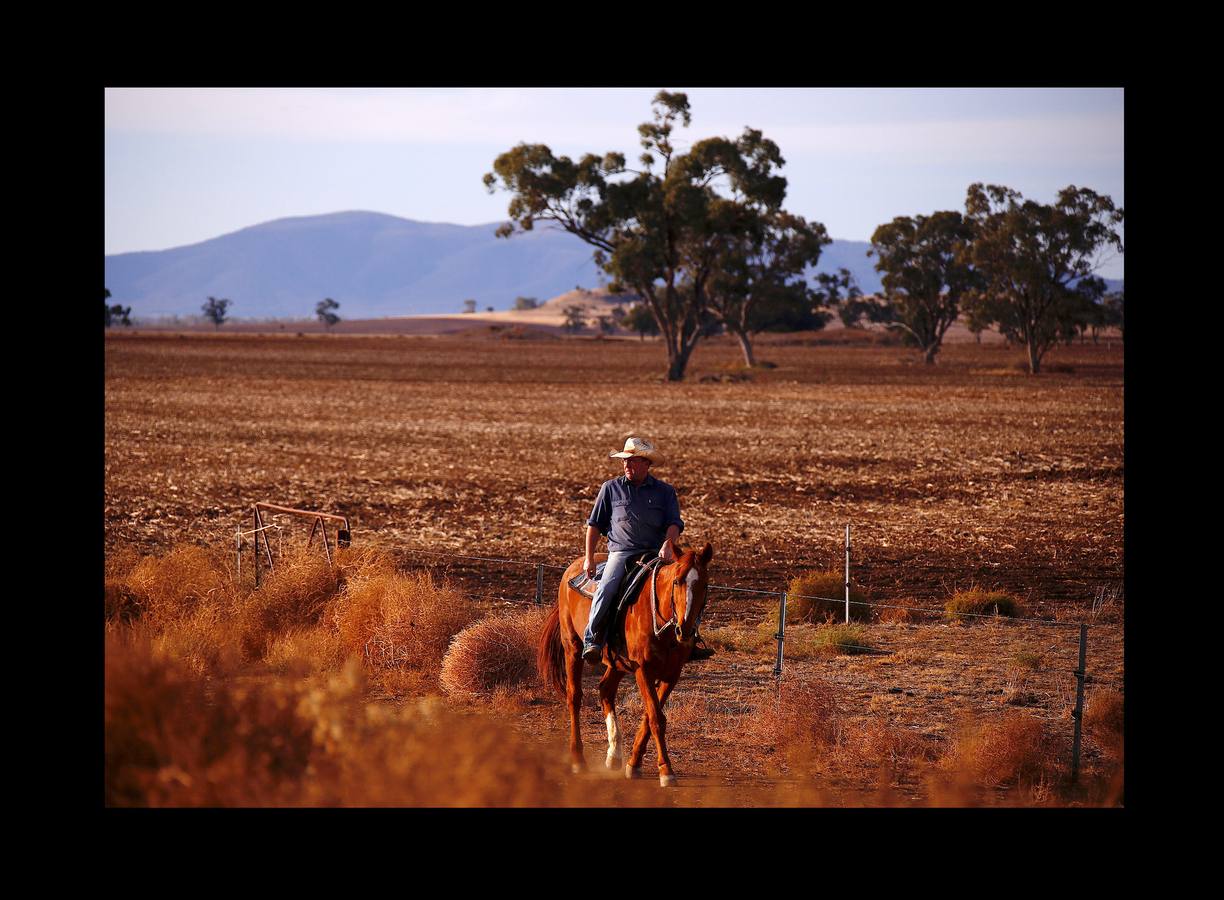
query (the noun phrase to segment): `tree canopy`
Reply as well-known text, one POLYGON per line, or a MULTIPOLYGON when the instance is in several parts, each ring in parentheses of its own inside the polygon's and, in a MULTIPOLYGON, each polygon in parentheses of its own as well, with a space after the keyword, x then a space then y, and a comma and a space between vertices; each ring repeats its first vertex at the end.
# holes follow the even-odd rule
POLYGON ((928 216, 898 217, 876 229, 872 236, 872 246, 868 253, 879 257, 875 267, 881 273, 886 301, 892 312, 893 325, 904 330, 923 351, 925 363, 933 364, 947 329, 957 320, 964 295, 978 284, 979 278, 971 263, 973 227, 958 211, 940 211, 928 216))
POLYGON ((501 189, 510 193, 509 220, 497 232, 501 237, 532 230, 537 221, 547 221, 592 245, 596 262, 614 283, 632 288, 651 310, 664 340, 668 359, 667 380, 682 380, 692 350, 708 328, 716 307, 731 310, 725 297, 714 301, 711 285, 718 271, 723 285, 736 264, 723 256, 731 247, 743 251, 763 217, 779 213, 787 182, 774 171, 784 163, 776 145, 748 127, 737 141, 719 137, 703 139, 681 154, 672 142, 675 127, 690 125, 691 114, 686 94, 660 91, 653 100, 653 119, 637 127, 642 147, 639 170, 628 167, 623 153, 586 154, 578 160, 556 155, 544 144, 520 144, 497 157, 483 181, 490 192, 501 189))
POLYGON ((219 329, 220 325, 227 319, 227 310, 231 302, 229 299, 223 298, 220 299, 210 296, 201 308, 206 318, 213 322, 215 329, 219 329))
POLYGON ((1083 314, 1086 303, 1099 304, 1105 291, 1104 281, 1095 275, 1104 251, 1124 252, 1121 234, 1124 212, 1109 197, 1072 185, 1061 190, 1054 204, 1042 204, 1023 198, 1017 191, 1001 186, 975 183, 967 190, 966 217, 976 230, 971 253, 972 264, 982 277, 982 287, 965 299, 977 318, 996 324, 1005 336, 1027 347, 1030 373, 1038 374, 1044 353, 1067 333, 1068 324, 1083 314))
POLYGON ((334 311, 339 308, 340 304, 332 298, 326 298, 317 304, 316 309, 316 316, 329 330, 333 326, 341 319, 334 311))

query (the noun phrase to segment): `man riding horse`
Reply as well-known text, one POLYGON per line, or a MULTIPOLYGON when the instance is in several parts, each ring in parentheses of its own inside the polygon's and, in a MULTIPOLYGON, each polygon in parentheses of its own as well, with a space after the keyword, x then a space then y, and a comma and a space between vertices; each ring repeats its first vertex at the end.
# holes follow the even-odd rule
MULTIPOLYGON (((592 601, 589 620, 584 636, 582 659, 598 666, 607 638, 607 631, 614 612, 614 600, 627 571, 629 559, 644 552, 656 553, 668 561, 672 558, 669 549, 684 528, 675 488, 649 474, 651 468, 662 464, 663 458, 654 445, 644 438, 629 436, 622 451, 608 455, 623 460, 624 475, 607 481, 602 485, 587 523, 583 569, 588 578, 594 579, 596 572, 595 551, 600 535, 607 536, 608 557, 592 601)), ((703 659, 714 655, 698 639, 689 659, 703 659)))

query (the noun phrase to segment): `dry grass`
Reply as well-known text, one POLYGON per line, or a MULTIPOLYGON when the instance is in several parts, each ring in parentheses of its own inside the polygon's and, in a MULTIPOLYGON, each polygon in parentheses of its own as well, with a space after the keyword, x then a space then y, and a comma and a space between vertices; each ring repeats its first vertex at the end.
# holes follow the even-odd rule
POLYGON ((1090 693, 1086 700, 1084 712, 1084 725, 1086 733, 1108 751, 1118 755, 1122 751, 1124 736, 1124 702, 1122 694, 1110 688, 1103 688, 1090 693))
POLYGON ((107 608, 121 618, 132 619, 141 618, 156 626, 161 627, 189 615, 200 605, 225 605, 233 598, 234 586, 224 559, 218 553, 190 544, 176 544, 164 555, 140 559, 124 576, 112 580, 112 592, 108 591, 107 608))
POLYGON ((428 571, 402 575, 382 572, 351 579, 333 607, 331 617, 339 636, 340 643, 346 652, 360 655, 372 670, 410 669, 419 672, 437 674, 452 638, 478 617, 478 609, 450 585, 436 582, 428 571))
POLYGON ((447 693, 467 697, 486 695, 499 688, 512 688, 535 684, 538 680, 535 658, 539 635, 551 609, 534 607, 484 619, 464 629, 452 640, 441 665, 440 684, 447 693))
POLYGON ((839 654, 851 655, 869 653, 874 650, 868 629, 860 625, 830 624, 817 629, 815 637, 815 645, 821 652, 834 655, 839 654))
POLYGON ((426 699, 399 709, 363 704, 362 668, 354 660, 342 672, 311 682, 273 681, 242 688, 221 683, 210 694, 183 664, 130 635, 108 639, 105 680, 105 798, 110 806, 332 806, 339 805, 498 806, 581 805, 584 797, 579 785, 559 779, 549 753, 524 743, 509 729, 481 717, 458 717, 426 699))
POLYGON ((970 624, 977 622, 980 616, 1001 616, 1012 617, 1021 615, 1021 607, 1019 601, 1013 596, 1005 592, 984 590, 979 587, 968 590, 955 592, 945 605, 945 618, 952 621, 964 622, 970 624))
MULTIPOLYGON (((829 570, 807 573, 792 578, 787 587, 787 623, 800 622, 844 621, 846 611, 844 573, 829 570)), ((852 584, 850 592, 850 617, 852 621, 868 621, 872 618, 870 606, 862 605, 870 601, 869 594, 852 584)))
POLYGON ((244 652, 249 659, 259 659, 265 655, 278 635, 292 628, 318 625, 326 608, 343 586, 338 568, 331 566, 323 555, 302 550, 280 560, 258 590, 251 591, 235 605, 235 614, 244 652))
POLYGON ((761 698, 746 724, 746 733, 753 734, 767 751, 779 751, 784 758, 792 762, 803 759, 816 750, 837 744, 842 734, 842 696, 834 685, 813 676, 802 679, 783 680, 775 691, 761 698))
POLYGON ((1009 711, 998 719, 981 725, 965 725, 942 761, 943 769, 971 779, 974 784, 984 788, 1021 787, 1037 792, 1036 799, 1066 775, 1068 756, 1065 735, 1049 730, 1039 718, 1017 711, 1009 711))

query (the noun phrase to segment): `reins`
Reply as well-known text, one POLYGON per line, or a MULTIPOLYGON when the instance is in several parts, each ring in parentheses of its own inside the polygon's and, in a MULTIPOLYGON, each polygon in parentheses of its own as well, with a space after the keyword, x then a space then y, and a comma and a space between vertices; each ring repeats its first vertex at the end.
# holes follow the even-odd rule
POLYGON ((661 625, 659 625, 658 600, 656 589, 656 583, 658 571, 663 566, 659 563, 662 557, 656 557, 654 563, 646 563, 653 566, 650 578, 651 596, 652 628, 657 639, 667 627, 672 626, 675 630, 677 641, 682 640, 677 613, 678 608, 675 599, 676 579, 673 578, 671 586, 671 595, 673 610, 672 617, 661 625))

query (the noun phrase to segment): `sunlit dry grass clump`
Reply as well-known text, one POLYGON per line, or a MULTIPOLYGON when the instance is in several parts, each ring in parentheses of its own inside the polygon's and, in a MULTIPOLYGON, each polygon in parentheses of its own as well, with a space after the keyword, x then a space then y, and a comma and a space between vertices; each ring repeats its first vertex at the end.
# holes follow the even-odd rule
POLYGON ((1004 592, 974 588, 969 590, 956 592, 945 604, 945 618, 952 621, 975 622, 978 616, 1000 616, 1013 617, 1021 614, 1020 604, 1016 598, 1004 592))
POLYGON ((500 687, 506 688, 534 684, 537 680, 535 657, 539 634, 550 611, 546 608, 532 608, 485 619, 466 628, 454 638, 442 662, 440 684, 449 693, 462 696, 473 696, 486 694, 500 687))
POLYGON ((963 729, 942 762, 944 769, 969 777, 978 785, 989 788, 1021 785, 1030 786, 1052 783, 1059 779, 1066 768, 1068 753, 1064 736, 1049 729, 1035 716, 1015 711, 1010 711, 996 720, 963 729))
POLYGON ((363 703, 362 667, 355 659, 341 671, 309 681, 267 680, 241 687, 223 681, 206 688, 181 662, 128 633, 111 635, 107 641, 105 671, 105 799, 108 806, 178 807, 388 805, 474 807, 580 805, 589 801, 572 781, 557 777, 558 768, 545 750, 523 743, 511 730, 483 717, 458 716, 427 700, 397 708, 363 703))
POLYGON ((767 747, 800 754, 836 744, 842 733, 842 702, 836 687, 814 676, 800 680, 783 680, 775 691, 761 698, 750 720, 747 731, 767 747))
MULTIPOLYGON (((807 573, 797 576, 790 581, 787 588, 787 622, 816 622, 844 620, 846 607, 844 573, 830 570, 807 573)), ((851 584, 850 595, 850 617, 852 621, 869 621, 871 617, 871 607, 864 605, 870 601, 869 594, 851 584)))
POLYGON ((341 589, 340 572, 321 554, 303 549, 295 554, 286 554, 266 577, 259 589, 253 591, 237 604, 236 613, 244 650, 250 658, 261 658, 268 650, 276 636, 292 628, 317 625, 321 620, 325 609, 341 589))
POLYGON ((341 646, 350 654, 360 655, 371 668, 383 670, 405 668, 421 672, 437 673, 452 638, 477 618, 480 613, 475 605, 448 584, 436 582, 428 571, 409 574, 378 573, 350 580, 332 612, 332 620, 338 632, 341 646))
POLYGON ((135 564, 127 574, 110 580, 107 592, 107 612, 123 619, 144 619, 154 625, 161 626, 190 614, 201 604, 218 604, 228 602, 235 590, 224 560, 218 553, 192 544, 177 544, 164 555, 144 558, 135 564))

